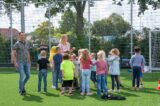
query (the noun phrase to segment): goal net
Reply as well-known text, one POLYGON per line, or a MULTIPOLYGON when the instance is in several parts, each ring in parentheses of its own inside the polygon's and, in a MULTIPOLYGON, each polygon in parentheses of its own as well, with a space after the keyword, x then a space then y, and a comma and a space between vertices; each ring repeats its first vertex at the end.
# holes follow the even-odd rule
POLYGON ((160 30, 151 30, 149 34, 149 59, 150 71, 156 70, 154 71, 160 71, 160 30))

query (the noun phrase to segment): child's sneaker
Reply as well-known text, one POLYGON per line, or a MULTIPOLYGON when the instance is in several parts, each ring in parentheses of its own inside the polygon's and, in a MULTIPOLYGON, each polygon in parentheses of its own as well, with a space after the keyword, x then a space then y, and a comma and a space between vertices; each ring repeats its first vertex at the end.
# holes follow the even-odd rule
POLYGON ((85 95, 90 96, 94 94, 90 92, 89 92, 85 95))
POLYGON ((142 84, 141 83, 140 88, 144 88, 144 85, 142 84))
POLYGON ((108 92, 114 93, 115 91, 111 89, 112 90, 108 90, 108 92))
POLYGON ((55 89, 56 89, 56 87, 52 85, 52 88, 55 89))
POLYGON ((82 92, 79 94, 82 96, 84 96, 84 93, 82 92))

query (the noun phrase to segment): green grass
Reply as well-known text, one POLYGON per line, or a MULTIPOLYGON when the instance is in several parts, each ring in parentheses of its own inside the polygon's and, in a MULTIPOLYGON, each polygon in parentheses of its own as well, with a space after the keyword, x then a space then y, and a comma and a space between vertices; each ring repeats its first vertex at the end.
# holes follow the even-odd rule
MULTIPOLYGON (((145 87, 143 90, 137 91, 139 92, 130 90, 131 86, 131 81, 132 75, 126 72, 126 70, 122 70, 121 79, 124 86, 126 86, 124 87, 119 95, 125 96, 127 99, 123 101, 115 101, 111 100, 105 101, 97 98, 96 91, 96 90, 91 82, 91 89, 95 94, 92 96, 83 96, 85 97, 80 96, 78 92, 74 92, 74 95, 70 97, 66 96, 63 97, 59 96, 59 91, 57 91, 51 88, 51 72, 48 73, 48 94, 41 93, 37 93, 37 72, 33 68, 32 71, 31 77, 26 87, 27 92, 27 96, 20 96, 18 92, 18 83, 19 75, 15 70, 14 68, 0 68, 0 106, 117 106, 160 106, 160 91, 154 90, 157 86, 157 80, 160 79, 160 73, 148 73, 144 74, 144 83, 145 87)), ((107 76, 108 88, 111 88, 110 78, 109 75, 107 76)))

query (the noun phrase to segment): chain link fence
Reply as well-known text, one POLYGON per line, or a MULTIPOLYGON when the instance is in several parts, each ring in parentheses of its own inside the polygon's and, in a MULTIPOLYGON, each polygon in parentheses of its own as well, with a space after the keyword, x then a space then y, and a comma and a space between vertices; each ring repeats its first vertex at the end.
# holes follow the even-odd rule
POLYGON ((139 13, 138 5, 133 3, 128 4, 128 2, 124 2, 120 5, 113 4, 113 0, 108 0, 104 1, 100 0, 85 0, 81 1, 72 1, 68 2, 64 1, 46 2, 28 3, 12 3, 3 5, 1 2, 0 9, 0 62, 1 66, 7 65, 11 65, 11 52, 14 42, 15 44, 17 33, 24 30, 27 36, 27 41, 30 45, 30 51, 33 64, 37 61, 37 56, 38 52, 37 49, 43 39, 50 49, 53 45, 57 45, 59 39, 61 34, 67 33, 69 37, 69 40, 72 46, 76 47, 76 52, 81 48, 88 48, 92 52, 96 52, 101 49, 105 50, 106 54, 113 48, 118 48, 121 53, 121 58, 129 59, 133 51, 133 47, 137 45, 141 47, 143 56, 145 56, 147 64, 149 64, 149 30, 160 29, 160 9, 154 10, 151 7, 142 14, 138 15, 139 13), (24 11, 22 11, 22 6, 24 7, 24 11))

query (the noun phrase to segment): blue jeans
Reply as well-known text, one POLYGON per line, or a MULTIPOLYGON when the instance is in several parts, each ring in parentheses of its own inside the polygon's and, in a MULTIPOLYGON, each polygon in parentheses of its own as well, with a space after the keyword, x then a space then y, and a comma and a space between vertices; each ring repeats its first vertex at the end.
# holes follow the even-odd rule
MULTIPOLYGON (((58 82, 59 76, 61 71, 59 70, 54 69, 54 71, 52 71, 52 85, 56 87, 57 90, 58 88, 58 82)), ((60 80, 62 80, 61 78, 60 80)))
POLYGON ((91 80, 92 80, 95 85, 97 81, 96 76, 96 71, 91 71, 91 80))
POLYGON ((105 95, 106 94, 108 93, 107 86, 106 75, 104 74, 99 74, 101 75, 97 75, 97 92, 98 96, 101 96, 101 91, 103 91, 105 95))
POLYGON ((90 81, 91 71, 88 69, 82 69, 81 78, 82 76, 82 93, 85 93, 85 89, 86 89, 88 94, 90 91, 90 81))
POLYGON ((42 79, 43 77, 44 87, 44 91, 47 92, 47 70, 45 69, 41 69, 40 71, 39 69, 38 78, 38 92, 42 91, 41 90, 41 85, 42 79))
POLYGON ((20 76, 19 81, 19 92, 21 92, 25 90, 25 85, 28 80, 29 80, 30 76, 30 64, 28 63, 19 63, 19 67, 18 68, 20 76))
POLYGON ((139 87, 140 83, 140 79, 141 67, 135 66, 133 66, 133 74, 132 87, 135 87, 135 82, 137 81, 137 86, 136 87, 140 88, 139 87))

